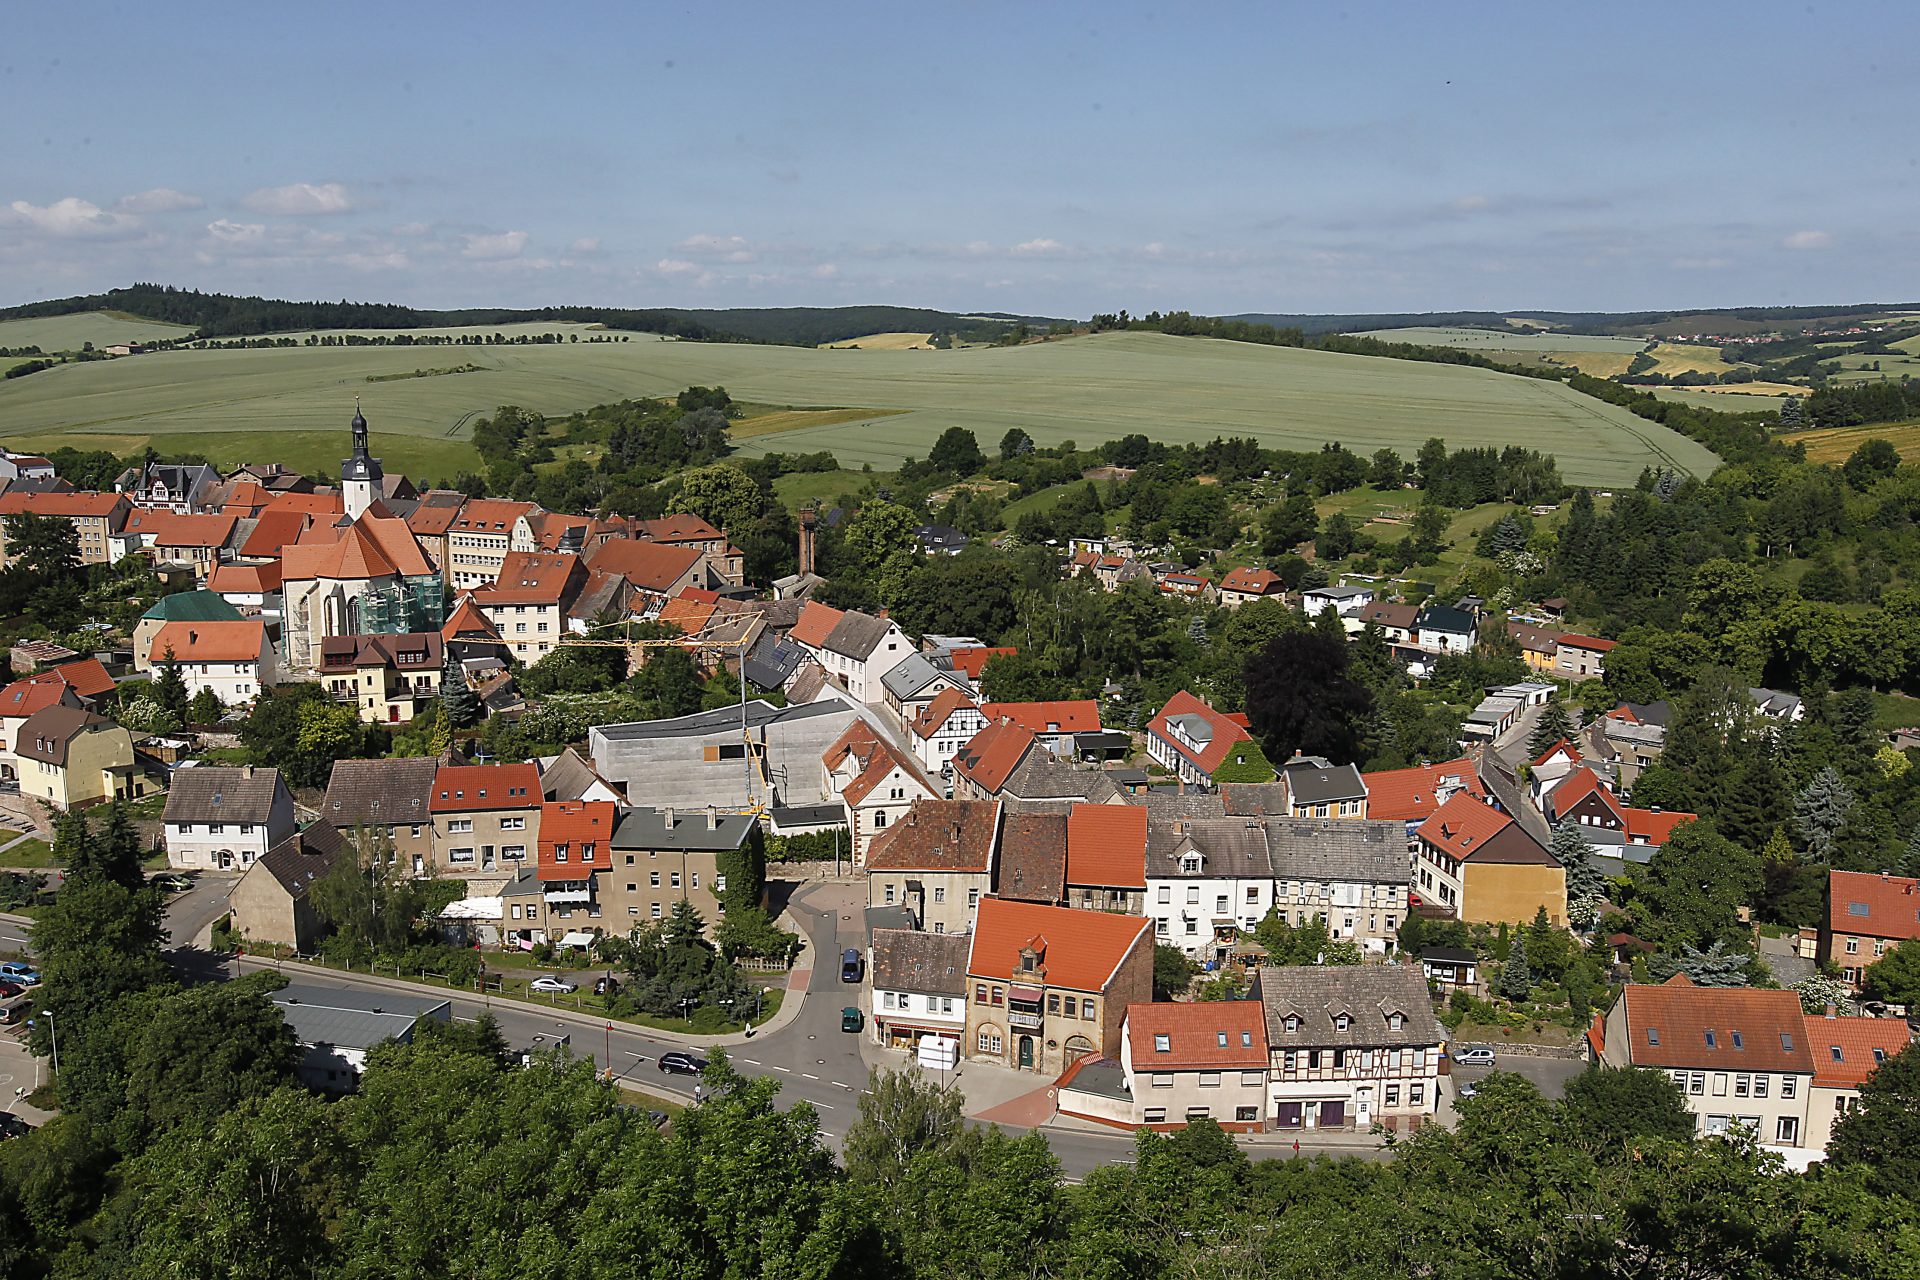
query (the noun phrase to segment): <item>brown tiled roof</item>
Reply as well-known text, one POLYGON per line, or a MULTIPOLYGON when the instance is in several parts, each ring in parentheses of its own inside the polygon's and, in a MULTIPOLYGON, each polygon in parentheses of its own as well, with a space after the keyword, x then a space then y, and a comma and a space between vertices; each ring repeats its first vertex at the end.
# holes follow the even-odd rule
POLYGON ((157 665, 170 652, 179 662, 256 662, 267 648, 264 624, 258 620, 233 621, 167 622, 156 633, 149 651, 157 665))
POLYGON ((351 847, 342 834, 328 821, 321 819, 275 844, 259 860, 257 865, 281 884, 291 898, 297 900, 305 896, 315 882, 329 873, 342 857, 352 856, 351 847))
POLYGON ((618 574, 638 589, 664 595, 700 561, 703 553, 692 547, 615 538, 592 550, 587 562, 591 569, 618 574))
POLYGON ((954 755, 953 764, 956 772, 968 778, 990 794, 1000 792, 1014 769, 1035 745, 1033 733, 1011 722, 992 722, 976 734, 954 755))
POLYGON ((1057 904, 1065 902, 1067 850, 1067 814, 1063 813, 1009 813, 1004 819, 994 892, 1007 899, 1057 904))
POLYGON ((520 516, 533 512, 536 508, 532 503, 489 499, 469 499, 460 507, 458 516, 449 527, 451 531, 502 536, 509 536, 520 516))
POLYGON ((1131 805, 1075 804, 1069 812, 1067 822, 1068 859, 1066 880, 1071 885, 1145 888, 1148 815, 1143 808, 1131 805))
POLYGON ((896 769, 930 795, 934 790, 922 773, 916 760, 899 749, 864 720, 855 719, 822 756, 823 763, 830 772, 838 770, 850 755, 858 769, 846 784, 842 794, 847 803, 857 806, 896 769))
POLYGON ((509 552, 504 558, 495 582, 474 590, 473 597, 483 608, 507 605, 534 605, 557 606, 570 602, 585 578, 585 569, 579 557, 572 553, 545 553, 509 552))
POLYGON ((428 822, 433 781, 440 762, 432 756, 377 760, 345 759, 335 762, 321 810, 322 816, 341 829, 365 825, 415 824, 428 822))
POLYGON ((1021 975, 1022 951, 1028 947, 1038 953, 1036 964, 1047 986, 1090 992, 1104 991, 1128 956, 1144 946, 1150 954, 1152 945, 1152 922, 1146 918, 1015 901, 989 896, 982 899, 976 917, 968 965, 969 975, 1010 981, 1021 975))
POLYGON ((1815 1069, 1799 995, 1791 990, 1698 987, 1682 974, 1661 985, 1628 985, 1623 992, 1627 1057, 1636 1066, 1728 1071, 1811 1072, 1815 1069))
POLYGON ((1814 1062, 1816 1088, 1857 1089, 1877 1067, 1887 1059, 1906 1050, 1913 1034, 1905 1019, 1806 1015, 1804 1019, 1807 1040, 1814 1062))
POLYGON ((520 763, 481 765, 441 765, 434 777, 429 808, 432 813, 452 813, 509 809, 539 808, 544 797, 537 764, 520 763))
POLYGON ((1434 1015, 1423 969, 1414 965, 1339 966, 1265 967, 1258 972, 1257 981, 1270 1045, 1275 1048, 1316 1047, 1403 1047, 1436 1045, 1447 1038, 1434 1015), (1395 1013, 1401 1016, 1400 1029, 1394 1029, 1390 1020, 1395 1013), (1287 1031, 1288 1018, 1298 1018, 1295 1031, 1287 1031), (1346 1030, 1339 1029, 1342 1015, 1347 1019, 1346 1030))
POLYGON ((1223 764, 1235 744, 1252 740, 1241 718, 1220 712, 1187 691, 1182 690, 1174 694, 1149 724, 1148 732, 1162 739, 1174 750, 1186 757, 1203 772, 1210 775, 1223 764), (1174 717, 1197 716, 1211 728, 1211 737, 1202 750, 1194 751, 1175 737, 1168 723, 1174 717))
POLYGON ((942 689, 916 719, 911 730, 918 737, 925 739, 933 737, 946 723, 953 714, 963 708, 977 708, 971 699, 960 689, 950 686, 942 689))
POLYGON ((169 823, 233 822, 266 824, 269 820, 277 791, 285 791, 278 769, 269 767, 203 766, 177 771, 172 780, 162 820, 169 823))
POLYGON ((1125 1028, 1134 1072, 1145 1074, 1161 1071, 1236 1068, 1265 1068, 1269 1061, 1265 1017, 1261 1004, 1248 1000, 1137 1003, 1127 1006, 1125 1028))
POLYGON ((1101 727, 1098 703, 1091 699, 1064 701, 1008 702, 990 702, 982 705, 981 711, 988 720, 1009 719, 1035 734, 1097 732, 1101 727))
POLYGON ((965 995, 970 936, 966 934, 939 934, 903 929, 877 929, 873 931, 871 985, 874 989, 946 995, 965 995))
POLYGON ((990 870, 1001 808, 996 801, 917 799, 904 817, 876 836, 869 847, 866 863, 869 870, 911 870, 985 872, 990 870))
POLYGON ((18 756, 65 768, 70 743, 83 733, 103 727, 116 727, 115 722, 91 712, 63 705, 50 705, 27 717, 22 723, 15 737, 14 753, 18 756))
POLYGON ((842 611, 821 603, 809 600, 805 604, 789 633, 795 641, 813 648, 823 648, 843 615, 842 611))
POLYGON ((435 632, 390 635, 376 634, 323 637, 320 667, 321 672, 332 673, 366 667, 390 667, 404 671, 438 670, 443 664, 443 639, 435 632))

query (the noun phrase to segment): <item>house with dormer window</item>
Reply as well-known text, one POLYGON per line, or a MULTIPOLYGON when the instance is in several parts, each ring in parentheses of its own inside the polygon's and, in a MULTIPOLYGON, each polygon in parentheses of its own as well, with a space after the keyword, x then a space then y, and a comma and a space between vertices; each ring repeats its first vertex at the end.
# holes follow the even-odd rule
POLYGON ((917 762, 864 720, 854 720, 823 755, 825 793, 840 800, 850 834, 853 866, 862 866, 873 839, 903 818, 917 801, 939 798, 937 786, 920 770, 917 762))
POLYGON ((1858 987, 1866 969, 1908 939, 1920 938, 1920 880, 1890 875, 1832 870, 1829 874, 1827 911, 1819 942, 1819 959, 1840 969, 1848 981, 1858 987))
POLYGON ((1195 961, 1223 960, 1242 932, 1250 932, 1272 906, 1274 877, 1264 825, 1258 819, 1228 818, 1180 819, 1150 824, 1147 834, 1145 914, 1154 921, 1155 942, 1179 948, 1195 961))
POLYGON ((1408 965, 1264 967, 1256 975, 1252 995, 1264 1012, 1269 1050, 1269 1114, 1276 1129, 1352 1129, 1364 1132, 1377 1122, 1391 1130, 1412 1130, 1434 1116, 1440 1087, 1441 1046, 1446 1034, 1433 1014, 1427 983, 1419 967, 1408 965))
POLYGON ((1125 1124, 1159 1130, 1182 1128, 1195 1119, 1212 1119, 1231 1132, 1257 1132, 1266 1128, 1269 1053, 1262 1007, 1253 1000, 1134 1004, 1127 1009, 1121 1042, 1121 1067, 1132 1107, 1125 1124))
POLYGON ((1425 900, 1467 923, 1526 922, 1543 906, 1552 924, 1566 924, 1566 872, 1551 852, 1512 817, 1464 791, 1455 794, 1418 827, 1415 838, 1415 891, 1425 900))
POLYGON ((515 871, 529 860, 529 852, 537 850, 544 793, 535 764, 495 764, 491 765, 441 765, 436 773, 429 804, 433 831, 434 864, 439 872, 461 875, 515 871))
POLYGON ((1221 713, 1184 689, 1174 695, 1148 725, 1145 739, 1150 759, 1174 773, 1187 785, 1211 788, 1221 782, 1260 782, 1272 780, 1274 771, 1250 733, 1245 715, 1221 713))

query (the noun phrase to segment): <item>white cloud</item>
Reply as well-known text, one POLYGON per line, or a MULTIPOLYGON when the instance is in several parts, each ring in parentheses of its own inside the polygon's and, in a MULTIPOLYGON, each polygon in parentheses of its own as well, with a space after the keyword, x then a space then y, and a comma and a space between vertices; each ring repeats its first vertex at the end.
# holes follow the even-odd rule
POLYGON ((1800 251, 1825 249, 1833 244, 1833 236, 1828 231, 1808 229, 1795 232, 1785 237, 1781 243, 1783 248, 1800 251))
POLYGON ((1474 194, 1461 197, 1449 202, 1448 207, 1452 212, 1465 213, 1475 212, 1487 209, 1492 203, 1489 197, 1479 194, 1474 194))
POLYGON ((590 254, 599 253, 601 246, 601 240, 597 237, 582 237, 574 240, 569 247, 569 251, 576 254, 590 254))
POLYGON ((699 264, 682 259, 673 259, 663 258, 656 263, 655 270, 665 275, 678 276, 697 274, 704 270, 699 264))
POLYGON ((478 260, 499 260, 517 257, 523 252, 530 238, 526 231, 510 231, 496 234, 470 234, 462 237, 464 244, 462 255, 467 258, 478 260))
POLYGON ((353 203, 344 185, 337 183, 297 183, 284 186, 258 189, 244 198, 243 205, 251 211, 276 216, 306 216, 344 213, 353 208, 353 203))
POLYGON ((266 228, 263 224, 244 224, 225 219, 220 219, 208 224, 207 230, 215 240, 231 245, 258 244, 265 240, 266 228))
POLYGON ((839 271, 837 264, 823 263, 813 268, 811 274, 814 278, 823 280, 838 277, 839 271))
POLYGON ((139 228, 138 221, 130 216, 106 212, 90 202, 76 197, 66 197, 49 205, 39 206, 18 199, 8 206, 8 221, 20 226, 28 227, 50 236, 74 238, 112 238, 135 234, 139 228))
POLYGON ((676 251, 691 256, 713 258, 730 263, 744 263, 756 261, 761 250, 745 238, 737 235, 724 236, 702 233, 687 238, 675 246, 676 251))
POLYGON ((116 210, 133 214, 156 214, 192 210, 202 208, 205 202, 199 197, 164 187, 157 187, 121 198, 115 205, 116 210))
POLYGON ((1013 246, 1012 250, 1013 254, 1032 256, 1053 256, 1065 252, 1067 247, 1059 241, 1049 238, 1036 238, 1013 246))

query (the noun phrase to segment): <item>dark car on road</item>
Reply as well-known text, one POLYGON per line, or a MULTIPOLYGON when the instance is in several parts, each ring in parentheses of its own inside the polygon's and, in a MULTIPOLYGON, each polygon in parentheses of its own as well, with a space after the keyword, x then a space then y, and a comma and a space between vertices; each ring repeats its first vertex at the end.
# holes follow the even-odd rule
POLYGON ((604 996, 617 994, 620 989, 620 981, 609 974, 596 980, 594 985, 593 992, 596 996, 604 996))
POLYGON ((671 1051, 662 1054, 658 1062, 658 1068, 663 1073, 671 1074, 698 1075, 704 1072, 708 1064, 707 1059, 685 1052, 671 1051))
POLYGON ((844 951, 842 959, 841 979, 843 983, 857 983, 861 981, 863 974, 862 956, 859 950, 850 948, 844 951))

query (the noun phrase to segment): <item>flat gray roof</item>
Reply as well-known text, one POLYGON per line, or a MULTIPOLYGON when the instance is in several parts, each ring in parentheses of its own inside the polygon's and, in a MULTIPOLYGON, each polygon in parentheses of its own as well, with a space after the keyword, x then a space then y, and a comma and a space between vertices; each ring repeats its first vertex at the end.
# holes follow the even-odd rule
MULTIPOLYGON (((697 738, 738 731, 743 723, 738 705, 675 718, 594 726, 592 732, 610 741, 643 739, 697 738)), ((770 724, 810 719, 818 716, 844 713, 848 709, 836 700, 777 708, 760 699, 747 703, 746 725, 751 729, 762 728, 770 724)))
POLYGON ((390 991, 366 991, 299 984, 293 984, 271 995, 300 1043, 307 1045, 320 1044, 365 1049, 390 1038, 404 1038, 419 1017, 450 1013, 450 1002, 445 998, 390 991))

